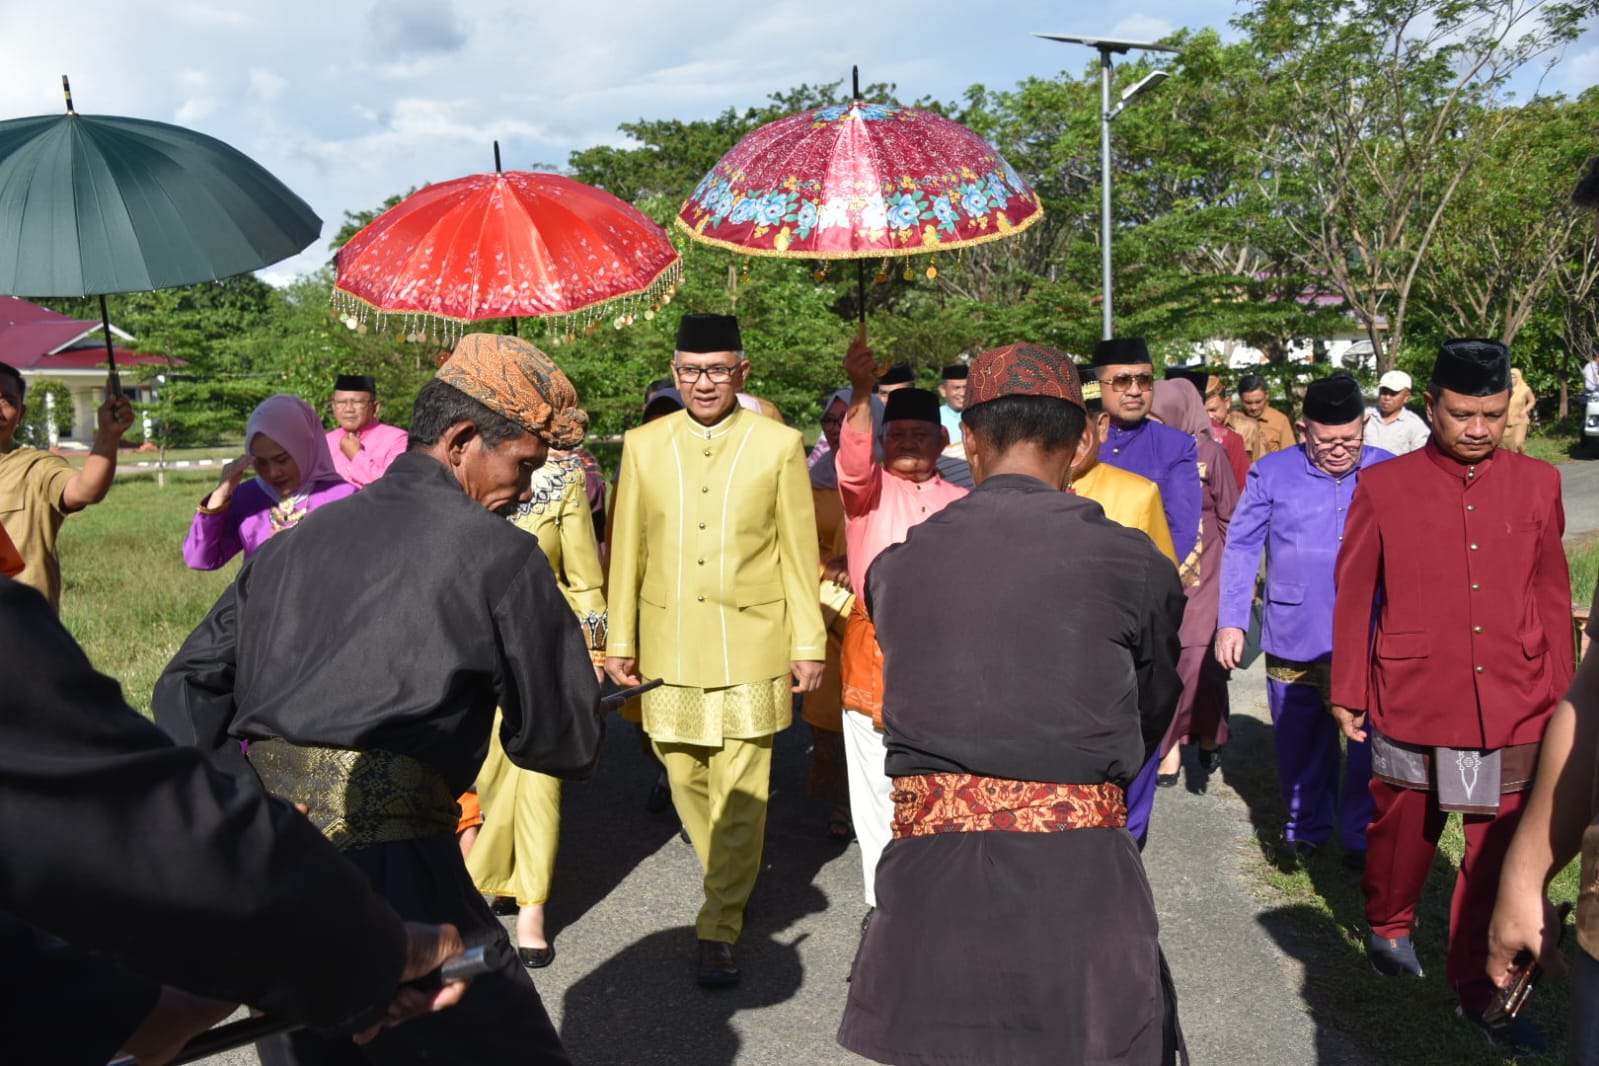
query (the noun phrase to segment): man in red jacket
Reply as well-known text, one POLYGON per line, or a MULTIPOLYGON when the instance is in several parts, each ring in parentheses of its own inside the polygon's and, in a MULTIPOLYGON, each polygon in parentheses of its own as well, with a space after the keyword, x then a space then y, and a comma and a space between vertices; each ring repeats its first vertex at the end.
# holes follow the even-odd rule
MULTIPOLYGON (((1495 340, 1449 340, 1442 345, 1426 396, 1433 420, 1427 446, 1363 472, 1350 509, 1337 566, 1331 703, 1347 737, 1371 740, 1374 806, 1363 885, 1371 931, 1369 957, 1380 974, 1422 973, 1410 936, 1415 910, 1448 811, 1462 811, 1466 848, 1452 900, 1447 972, 1465 1017, 1479 1023, 1495 992, 1486 974, 1487 933, 1503 859, 1521 812, 1544 728, 1573 675, 1569 575, 1561 541, 1564 525, 1558 472, 1549 464, 1497 449, 1507 421, 1510 381, 1509 349, 1495 340)), ((1489 1034, 1531 1050, 1542 1040, 1528 1022, 1489 1034)))

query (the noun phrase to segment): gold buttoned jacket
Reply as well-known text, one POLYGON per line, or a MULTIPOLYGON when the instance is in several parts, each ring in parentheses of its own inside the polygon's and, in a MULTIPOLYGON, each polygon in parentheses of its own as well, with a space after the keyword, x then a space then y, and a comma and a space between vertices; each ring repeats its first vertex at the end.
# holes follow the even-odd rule
POLYGON ((818 556, 815 518, 801 434, 759 414, 737 409, 724 420, 707 428, 680 411, 625 434, 611 543, 609 656, 638 659, 640 675, 680 686, 714 688, 764 681, 789 674, 791 660, 824 660, 826 638, 817 595, 818 556))

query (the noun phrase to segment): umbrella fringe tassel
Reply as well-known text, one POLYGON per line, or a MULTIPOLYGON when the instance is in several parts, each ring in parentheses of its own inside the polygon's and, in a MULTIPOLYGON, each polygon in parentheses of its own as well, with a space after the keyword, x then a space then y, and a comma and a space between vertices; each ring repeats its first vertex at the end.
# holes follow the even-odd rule
MULTIPOLYGON (((542 324, 553 346, 573 342, 581 336, 592 334, 608 324, 618 331, 640 319, 651 320, 673 297, 682 285, 682 262, 674 261, 640 292, 625 294, 571 312, 549 315, 521 311, 513 317, 542 324)), ((375 331, 395 335, 407 343, 429 343, 453 349, 475 321, 416 311, 386 311, 352 294, 335 288, 329 300, 336 316, 348 329, 363 334, 375 331)))

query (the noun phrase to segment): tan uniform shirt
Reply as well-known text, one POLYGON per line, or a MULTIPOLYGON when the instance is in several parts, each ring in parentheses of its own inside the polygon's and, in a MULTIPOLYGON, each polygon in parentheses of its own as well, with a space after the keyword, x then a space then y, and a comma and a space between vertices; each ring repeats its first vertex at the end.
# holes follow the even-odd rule
POLYGON ((1272 452, 1294 446, 1297 442, 1292 424, 1286 416, 1268 404, 1259 419, 1253 418, 1240 409, 1235 409, 1228 414, 1227 425, 1243 436, 1251 463, 1272 452))
POLYGON ((57 548, 57 533, 65 517, 64 496, 68 484, 78 473, 62 457, 27 446, 19 446, 0 456, 0 521, 26 564, 17 581, 41 591, 57 614, 60 606, 61 578, 57 548))

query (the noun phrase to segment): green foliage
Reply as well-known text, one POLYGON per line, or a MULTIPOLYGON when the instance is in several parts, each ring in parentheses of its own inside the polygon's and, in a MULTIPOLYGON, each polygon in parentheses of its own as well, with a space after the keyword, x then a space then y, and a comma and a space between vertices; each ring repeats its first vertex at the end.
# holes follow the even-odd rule
POLYGON ((71 390, 65 383, 55 379, 35 379, 27 383, 26 410, 18 431, 19 440, 37 447, 48 447, 49 436, 50 408, 48 397, 54 398, 54 422, 58 434, 64 435, 70 431, 73 419, 73 404, 71 390))
MULTIPOLYGON (((1564 203, 1582 158, 1599 142, 1599 92, 1515 103, 1504 88, 1517 68, 1554 57, 1598 0, 1253 0, 1236 21, 1236 41, 1206 30, 1171 35, 1177 54, 1159 57, 1173 77, 1117 114, 1112 130, 1115 331, 1149 337, 1159 359, 1188 363, 1201 343, 1230 340, 1262 349, 1275 393, 1291 402, 1307 369, 1286 363, 1288 348, 1364 325, 1380 358, 1425 379, 1439 338, 1470 333, 1513 339, 1517 362, 1541 396, 1570 394, 1583 350, 1599 341, 1599 256, 1589 218, 1564 203)), ((673 300, 620 331, 604 324, 574 338, 552 336, 536 321, 521 321, 521 332, 552 352, 575 380, 597 435, 615 434, 637 421, 645 383, 665 375, 682 309, 739 313, 754 369, 749 390, 775 402, 793 423, 811 425, 823 395, 842 382, 841 358, 862 312, 856 271, 864 271, 869 339, 879 355, 929 370, 960 355, 1026 338, 1084 356, 1101 334, 1100 67, 1086 49, 1056 78, 1028 78, 1005 90, 973 85, 956 102, 918 100, 983 134, 1039 192, 1046 216, 1020 236, 940 257, 829 264, 734 255, 672 234, 684 256, 684 284, 673 300)), ((292 391, 325 411, 335 373, 375 374, 387 421, 406 424, 413 395, 433 371, 435 347, 347 328, 329 313, 332 267, 278 291, 248 277, 178 291, 110 297, 113 320, 138 335, 140 347, 181 358, 155 410, 172 444, 236 435, 254 404, 271 392, 292 391)), ((836 82, 775 92, 756 107, 729 106, 710 120, 642 117, 621 127, 627 142, 573 152, 566 171, 633 203, 667 228, 692 187, 741 137, 770 120, 847 98, 846 85, 836 82)), ((1150 73, 1155 60, 1126 56, 1113 68, 1113 95, 1150 73)), ((332 248, 405 196, 393 195, 378 209, 347 214, 332 248)), ((862 96, 897 103, 894 85, 871 85, 862 96)), ((77 315, 98 317, 92 302, 56 302, 77 315)), ((508 321, 473 327, 508 331, 508 321)))

